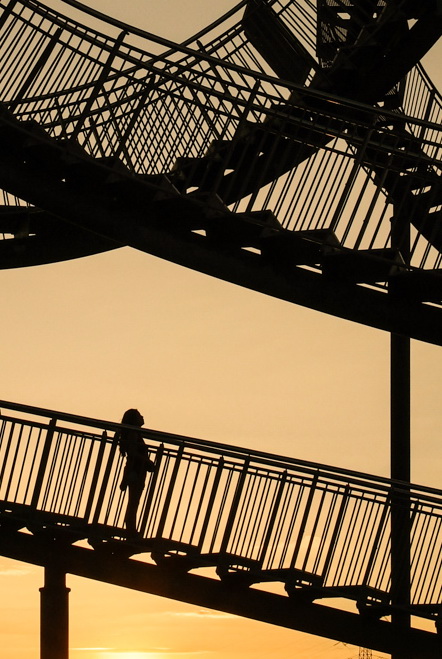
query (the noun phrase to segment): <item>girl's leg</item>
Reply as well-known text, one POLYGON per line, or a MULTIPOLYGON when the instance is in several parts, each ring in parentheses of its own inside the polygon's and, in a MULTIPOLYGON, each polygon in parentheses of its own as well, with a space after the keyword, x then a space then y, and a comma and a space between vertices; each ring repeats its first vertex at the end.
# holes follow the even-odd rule
POLYGON ((128 490, 128 501, 125 519, 126 528, 128 532, 132 534, 137 532, 137 525, 136 521, 137 511, 142 490, 138 485, 129 485, 128 490))

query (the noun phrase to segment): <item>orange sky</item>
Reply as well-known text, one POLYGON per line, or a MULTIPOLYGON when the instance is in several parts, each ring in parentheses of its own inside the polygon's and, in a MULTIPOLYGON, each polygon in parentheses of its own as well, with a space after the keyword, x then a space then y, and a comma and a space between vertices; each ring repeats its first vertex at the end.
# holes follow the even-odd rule
MULTIPOLYGON (((292 305, 205 276, 127 248, 115 252, 64 263, 12 271, 0 271, 2 295, 2 320, 1 327, 2 399, 118 421, 127 407, 140 407, 148 427, 260 449, 382 475, 389 473, 389 335, 292 305)), ((71 659, 140 659, 272 657, 306 659, 350 659, 358 650, 329 641, 69 576, 71 615, 71 659)), ((439 487, 442 469, 441 432, 442 349, 413 342, 412 348, 413 370, 413 481, 439 487)), ((0 558, 0 633, 3 659, 32 659, 38 656, 39 596, 43 570, 0 558)), ((235 4, 226 0, 160 0, 90 0, 89 5, 174 40, 183 39, 235 4)), ((440 47, 427 58, 428 70, 437 83, 440 47)))

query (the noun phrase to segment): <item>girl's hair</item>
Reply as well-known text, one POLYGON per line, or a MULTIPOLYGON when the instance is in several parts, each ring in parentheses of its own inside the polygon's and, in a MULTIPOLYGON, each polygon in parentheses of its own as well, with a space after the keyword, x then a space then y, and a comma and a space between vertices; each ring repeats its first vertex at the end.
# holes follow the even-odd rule
POLYGON ((121 422, 122 424, 131 425, 139 425, 140 419, 142 419, 142 417, 140 413, 137 409, 128 409, 124 414, 121 422))
MULTIPOLYGON (((128 409, 124 414, 121 423, 127 425, 141 426, 143 421, 143 417, 137 409, 128 409)), ((116 433, 115 438, 117 440, 120 450, 121 455, 124 457, 127 455, 128 435, 130 436, 131 431, 125 430, 124 429, 116 433)))

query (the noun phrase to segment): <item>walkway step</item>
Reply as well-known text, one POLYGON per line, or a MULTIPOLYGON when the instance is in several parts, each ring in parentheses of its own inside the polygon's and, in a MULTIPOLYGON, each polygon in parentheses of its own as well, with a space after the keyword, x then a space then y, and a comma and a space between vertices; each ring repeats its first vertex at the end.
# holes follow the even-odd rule
POLYGON ((247 38, 273 70, 279 78, 298 84, 304 84, 311 70, 317 67, 317 63, 303 45, 289 29, 278 15, 269 6, 264 0, 249 0, 242 20, 242 24, 247 38))
POLYGON ((112 176, 104 183, 104 190, 106 195, 114 206, 121 208, 146 208, 150 203, 179 196, 179 192, 168 176, 161 174, 156 175, 112 176))
POLYGON ((279 270, 283 270, 298 265, 308 265, 312 266, 322 263, 324 255, 324 249, 329 249, 339 248, 340 243, 333 231, 329 229, 317 229, 315 230, 293 231, 285 230, 273 233, 269 232, 263 237, 262 244, 262 253, 265 259, 271 263, 279 270))
POLYGON ((177 159, 172 170, 173 175, 182 186, 183 189, 204 187, 205 189, 209 189, 214 186, 219 175, 223 173, 224 169, 222 161, 216 159, 212 154, 198 158, 193 158, 181 157, 177 159))
POLYGON ((373 284, 379 282, 385 282, 393 275, 399 271, 404 262, 398 250, 388 248, 384 249, 352 250, 329 251, 324 254, 322 264, 322 270, 323 274, 330 279, 337 280, 343 280, 347 282, 373 284))
POLYGON ((132 175, 131 171, 119 157, 110 157, 94 158, 90 157, 84 160, 79 159, 66 166, 65 171, 66 184, 72 186, 80 185, 83 187, 94 188, 98 185, 106 184, 116 180, 121 175, 132 175))
POLYGON ((389 283, 389 289, 394 295, 411 300, 422 302, 442 302, 442 273, 440 269, 435 270, 420 270, 398 273, 390 278, 389 283))
POLYGON ((212 218, 210 222, 207 224, 206 231, 207 238, 216 243, 221 247, 254 248, 261 250, 263 239, 267 231, 271 230, 276 232, 281 230, 281 226, 277 219, 271 211, 257 211, 259 212, 241 213, 231 213, 212 218))

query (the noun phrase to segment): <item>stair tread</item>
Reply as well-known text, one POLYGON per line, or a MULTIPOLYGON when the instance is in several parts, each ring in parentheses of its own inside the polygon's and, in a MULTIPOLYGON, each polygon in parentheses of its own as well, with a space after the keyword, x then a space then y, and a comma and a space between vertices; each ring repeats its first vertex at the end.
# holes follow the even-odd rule
POLYGON ((404 262, 398 249, 387 248, 382 249, 363 249, 353 250, 349 249, 328 251, 323 255, 322 268, 323 274, 329 278, 342 279, 359 283, 374 283, 385 281, 402 267, 404 267, 404 262))

